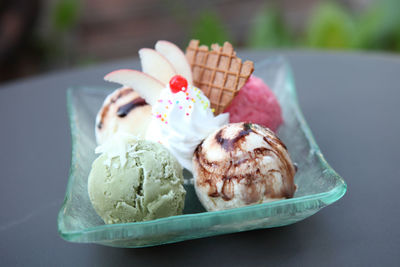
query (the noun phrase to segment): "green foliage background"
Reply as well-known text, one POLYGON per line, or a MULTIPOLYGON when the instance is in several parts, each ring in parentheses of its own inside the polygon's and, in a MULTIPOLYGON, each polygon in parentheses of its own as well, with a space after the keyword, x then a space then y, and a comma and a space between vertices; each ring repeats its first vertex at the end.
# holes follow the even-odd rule
MULTIPOLYGON (((366 50, 400 52, 400 0, 379 0, 372 2, 365 9, 353 11, 337 2, 327 0, 318 2, 314 6, 305 24, 295 31, 287 23, 284 18, 284 12, 278 5, 266 4, 252 16, 238 19, 251 21, 250 25, 241 35, 240 40, 236 40, 228 25, 224 21, 223 11, 217 12, 216 4, 210 4, 202 10, 191 10, 190 3, 183 0, 165 0, 163 7, 176 22, 182 25, 186 34, 186 43, 191 39, 199 39, 202 44, 209 45, 216 43, 221 44, 225 41, 229 41, 238 47, 245 47, 258 49, 297 48, 354 50, 366 50)), ((83 1, 79 0, 56 0, 52 6, 50 21, 50 30, 48 34, 36 40, 36 46, 43 59, 41 64, 50 66, 75 64, 84 65, 95 63, 96 59, 86 55, 75 57, 74 37, 80 17, 84 15, 82 11, 83 1)))
MULTIPOLYGON (((400 0, 384 0, 374 2, 359 13, 353 13, 337 2, 333 1, 321 1, 314 8, 302 32, 294 34, 285 22, 281 10, 273 6, 267 5, 256 14, 244 45, 251 48, 272 48, 303 47, 322 49, 334 49, 347 50, 345 49, 400 51, 400 0)), ((200 39, 204 44, 219 43, 228 40, 235 43, 225 25, 214 11, 203 11, 193 25, 190 37, 200 39)))

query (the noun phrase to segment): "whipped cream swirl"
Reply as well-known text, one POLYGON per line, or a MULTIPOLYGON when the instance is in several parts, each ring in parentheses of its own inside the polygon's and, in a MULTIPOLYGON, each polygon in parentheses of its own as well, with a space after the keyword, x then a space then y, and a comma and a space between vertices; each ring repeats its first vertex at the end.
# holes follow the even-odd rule
POLYGON ((200 89, 189 85, 186 91, 180 91, 174 94, 168 86, 162 90, 159 98, 155 105, 152 106, 152 119, 147 130, 146 139, 151 141, 158 142, 165 146, 177 159, 182 166, 192 172, 192 158, 195 149, 208 135, 229 122, 229 113, 224 113, 214 117, 213 111, 210 107, 210 102, 200 89))

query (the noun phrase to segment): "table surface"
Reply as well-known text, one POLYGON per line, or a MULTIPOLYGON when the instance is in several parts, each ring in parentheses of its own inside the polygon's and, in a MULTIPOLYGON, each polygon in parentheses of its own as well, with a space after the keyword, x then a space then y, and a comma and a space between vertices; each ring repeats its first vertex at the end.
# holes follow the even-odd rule
MULTIPOLYGON (((66 109, 66 88, 77 85, 106 85, 102 80, 103 75, 117 68, 138 68, 138 61, 133 59, 109 63, 93 67, 63 71, 0 85, 0 178, 0 266, 30 265, 59 266, 94 266, 127 264, 132 265, 195 266, 218 265, 243 266, 248 265, 299 266, 336 266, 347 265, 370 266, 400 266, 400 210, 399 206, 400 172, 399 163, 400 137, 400 57, 395 55, 352 53, 329 53, 306 51, 281 51, 292 65, 301 108, 326 159, 348 184, 348 191, 342 199, 303 221, 289 226, 224 235, 141 249, 122 249, 90 244, 69 243, 60 238, 57 231, 57 214, 63 200, 67 183, 71 152, 69 127, 66 109)), ((264 51, 242 51, 241 57, 256 60, 272 54, 264 51)))

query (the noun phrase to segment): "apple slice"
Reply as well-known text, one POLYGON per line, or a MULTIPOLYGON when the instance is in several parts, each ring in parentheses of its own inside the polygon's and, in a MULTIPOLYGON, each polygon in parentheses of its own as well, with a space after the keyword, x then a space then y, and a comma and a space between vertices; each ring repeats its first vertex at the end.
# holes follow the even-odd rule
POLYGON ((118 83, 122 85, 131 87, 151 105, 154 105, 159 97, 161 91, 165 86, 163 83, 149 75, 142 72, 136 70, 126 69, 119 69, 108 74, 103 78, 107 81, 118 83))
POLYGON ((156 78, 160 81, 166 85, 168 84, 171 78, 177 74, 174 68, 170 62, 162 55, 153 49, 145 48, 139 49, 139 56, 141 60, 142 70, 145 73, 156 78))
POLYGON ((178 74, 186 78, 189 84, 193 84, 192 79, 192 73, 191 68, 187 60, 185 55, 179 47, 172 43, 168 41, 161 40, 156 43, 155 47, 156 51, 163 55, 173 66, 178 74))

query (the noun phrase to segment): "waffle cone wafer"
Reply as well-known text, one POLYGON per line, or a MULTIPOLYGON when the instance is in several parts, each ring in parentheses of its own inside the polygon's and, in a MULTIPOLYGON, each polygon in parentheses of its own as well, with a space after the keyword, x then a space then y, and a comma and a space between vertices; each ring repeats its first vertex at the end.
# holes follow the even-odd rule
POLYGON ((200 46, 198 40, 191 40, 186 50, 186 56, 191 67, 192 71, 194 85, 202 90, 209 99, 211 103, 211 107, 215 110, 216 115, 223 112, 231 102, 248 79, 254 70, 254 66, 252 61, 246 61, 242 63, 242 60, 236 56, 236 52, 234 51, 232 45, 226 41, 222 47, 217 44, 211 45, 211 50, 209 50, 207 46, 200 46))

